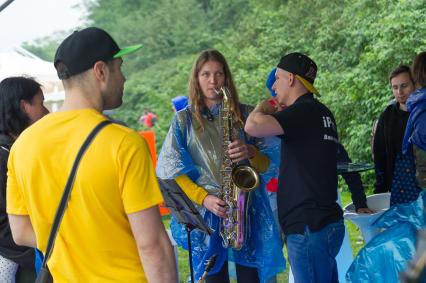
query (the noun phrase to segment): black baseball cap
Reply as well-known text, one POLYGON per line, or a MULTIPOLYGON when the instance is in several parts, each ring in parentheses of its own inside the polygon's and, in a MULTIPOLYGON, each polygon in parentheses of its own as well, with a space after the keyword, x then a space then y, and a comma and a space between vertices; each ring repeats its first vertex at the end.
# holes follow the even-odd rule
POLYGON ((289 72, 295 74, 297 78, 305 87, 308 91, 317 95, 320 96, 319 92, 313 85, 316 77, 317 71, 317 66, 315 62, 310 58, 306 55, 301 53, 296 52, 294 53, 290 53, 282 57, 280 61, 277 66, 277 67, 289 72))
POLYGON ((141 48, 141 44, 131 46, 124 48, 120 48, 111 36, 105 31, 99 28, 94 27, 90 27, 72 33, 60 44, 56 52, 54 60, 54 65, 57 70, 58 76, 61 80, 70 78, 74 75, 81 73, 89 69, 98 61, 108 61, 133 52, 141 48), (57 66, 61 66, 59 70, 57 66))

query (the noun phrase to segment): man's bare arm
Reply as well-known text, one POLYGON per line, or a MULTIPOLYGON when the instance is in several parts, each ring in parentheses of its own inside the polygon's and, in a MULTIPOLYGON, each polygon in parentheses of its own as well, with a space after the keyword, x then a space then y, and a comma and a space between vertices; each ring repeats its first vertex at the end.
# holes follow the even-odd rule
POLYGON ((169 237, 166 232, 159 213, 158 207, 155 206, 135 213, 128 214, 128 218, 131 226, 132 231, 136 241, 142 265, 147 278, 150 283, 170 283, 177 282, 177 270, 175 258, 169 237))
POLYGON ((28 215, 19 215, 9 214, 8 216, 12 234, 13 239, 17 245, 24 246, 32 247, 36 248, 36 237, 30 219, 28 215))
POLYGON ((250 113, 248 117, 244 128, 246 132, 250 135, 254 137, 261 137, 281 135, 284 133, 282 127, 275 118, 269 115, 281 109, 271 105, 267 100, 259 103, 254 110, 250 113))

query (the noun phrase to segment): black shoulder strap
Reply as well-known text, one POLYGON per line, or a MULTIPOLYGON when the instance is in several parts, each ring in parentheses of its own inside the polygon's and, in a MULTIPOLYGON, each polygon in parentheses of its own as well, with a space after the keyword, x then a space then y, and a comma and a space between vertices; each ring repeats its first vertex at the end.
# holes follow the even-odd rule
POLYGON ((68 178, 63 194, 56 212, 53 224, 50 233, 46 250, 42 265, 42 267, 46 267, 47 261, 49 258, 53 249, 55 239, 63 216, 74 182, 76 173, 81 159, 84 154, 92 141, 100 130, 112 122, 108 120, 106 120, 99 123, 92 131, 88 136, 81 147, 77 155, 68 178))
POLYGON ((249 114, 254 108, 248 105, 240 103, 239 107, 241 116, 241 118, 244 124, 245 124, 249 114))
MULTIPOLYGON (((240 103, 239 107, 240 109, 241 118, 243 122, 243 125, 245 125, 247 119, 249 114, 254 108, 248 105, 240 103)), ((254 137, 249 136, 244 130, 244 126, 241 130, 242 133, 244 138, 244 141, 247 142, 254 139, 254 137)))

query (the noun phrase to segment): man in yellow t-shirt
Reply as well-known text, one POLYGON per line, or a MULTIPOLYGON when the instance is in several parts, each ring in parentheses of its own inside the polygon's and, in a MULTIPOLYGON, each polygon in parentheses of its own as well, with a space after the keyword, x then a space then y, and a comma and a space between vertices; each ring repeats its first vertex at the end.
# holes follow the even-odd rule
MULTIPOLYGON (((48 265, 55 282, 177 282, 176 265, 171 244, 161 220, 157 206, 162 199, 146 143, 137 133, 121 125, 113 124, 104 128, 95 138, 82 158, 48 265)), ((36 247, 45 253, 51 227, 65 184, 78 150, 89 133, 99 122, 107 118, 101 114, 104 109, 112 109, 121 106, 125 79, 121 72, 122 56, 141 48, 137 46, 120 49, 107 32, 97 28, 88 28, 74 33, 65 39, 58 48, 54 63, 65 90, 65 101, 60 111, 46 116, 23 133, 15 143, 10 153, 7 192, 7 208, 14 240, 20 245, 36 247)))

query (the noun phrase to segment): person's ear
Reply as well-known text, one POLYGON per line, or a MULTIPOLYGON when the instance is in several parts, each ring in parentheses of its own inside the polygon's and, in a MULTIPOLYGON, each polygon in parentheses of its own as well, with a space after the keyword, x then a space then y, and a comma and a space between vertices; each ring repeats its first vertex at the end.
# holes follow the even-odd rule
POLYGON ((93 69, 93 73, 97 80, 102 81, 106 81, 107 78, 109 73, 108 65, 104 62, 102 61, 98 61, 94 64, 93 69))
POLYGON ((27 101, 23 99, 21 99, 20 102, 20 108, 22 112, 28 115, 29 107, 30 107, 30 103, 27 101))
POLYGON ((289 73, 288 79, 289 81, 289 85, 292 86, 293 86, 294 82, 296 78, 294 74, 293 73, 289 73))

